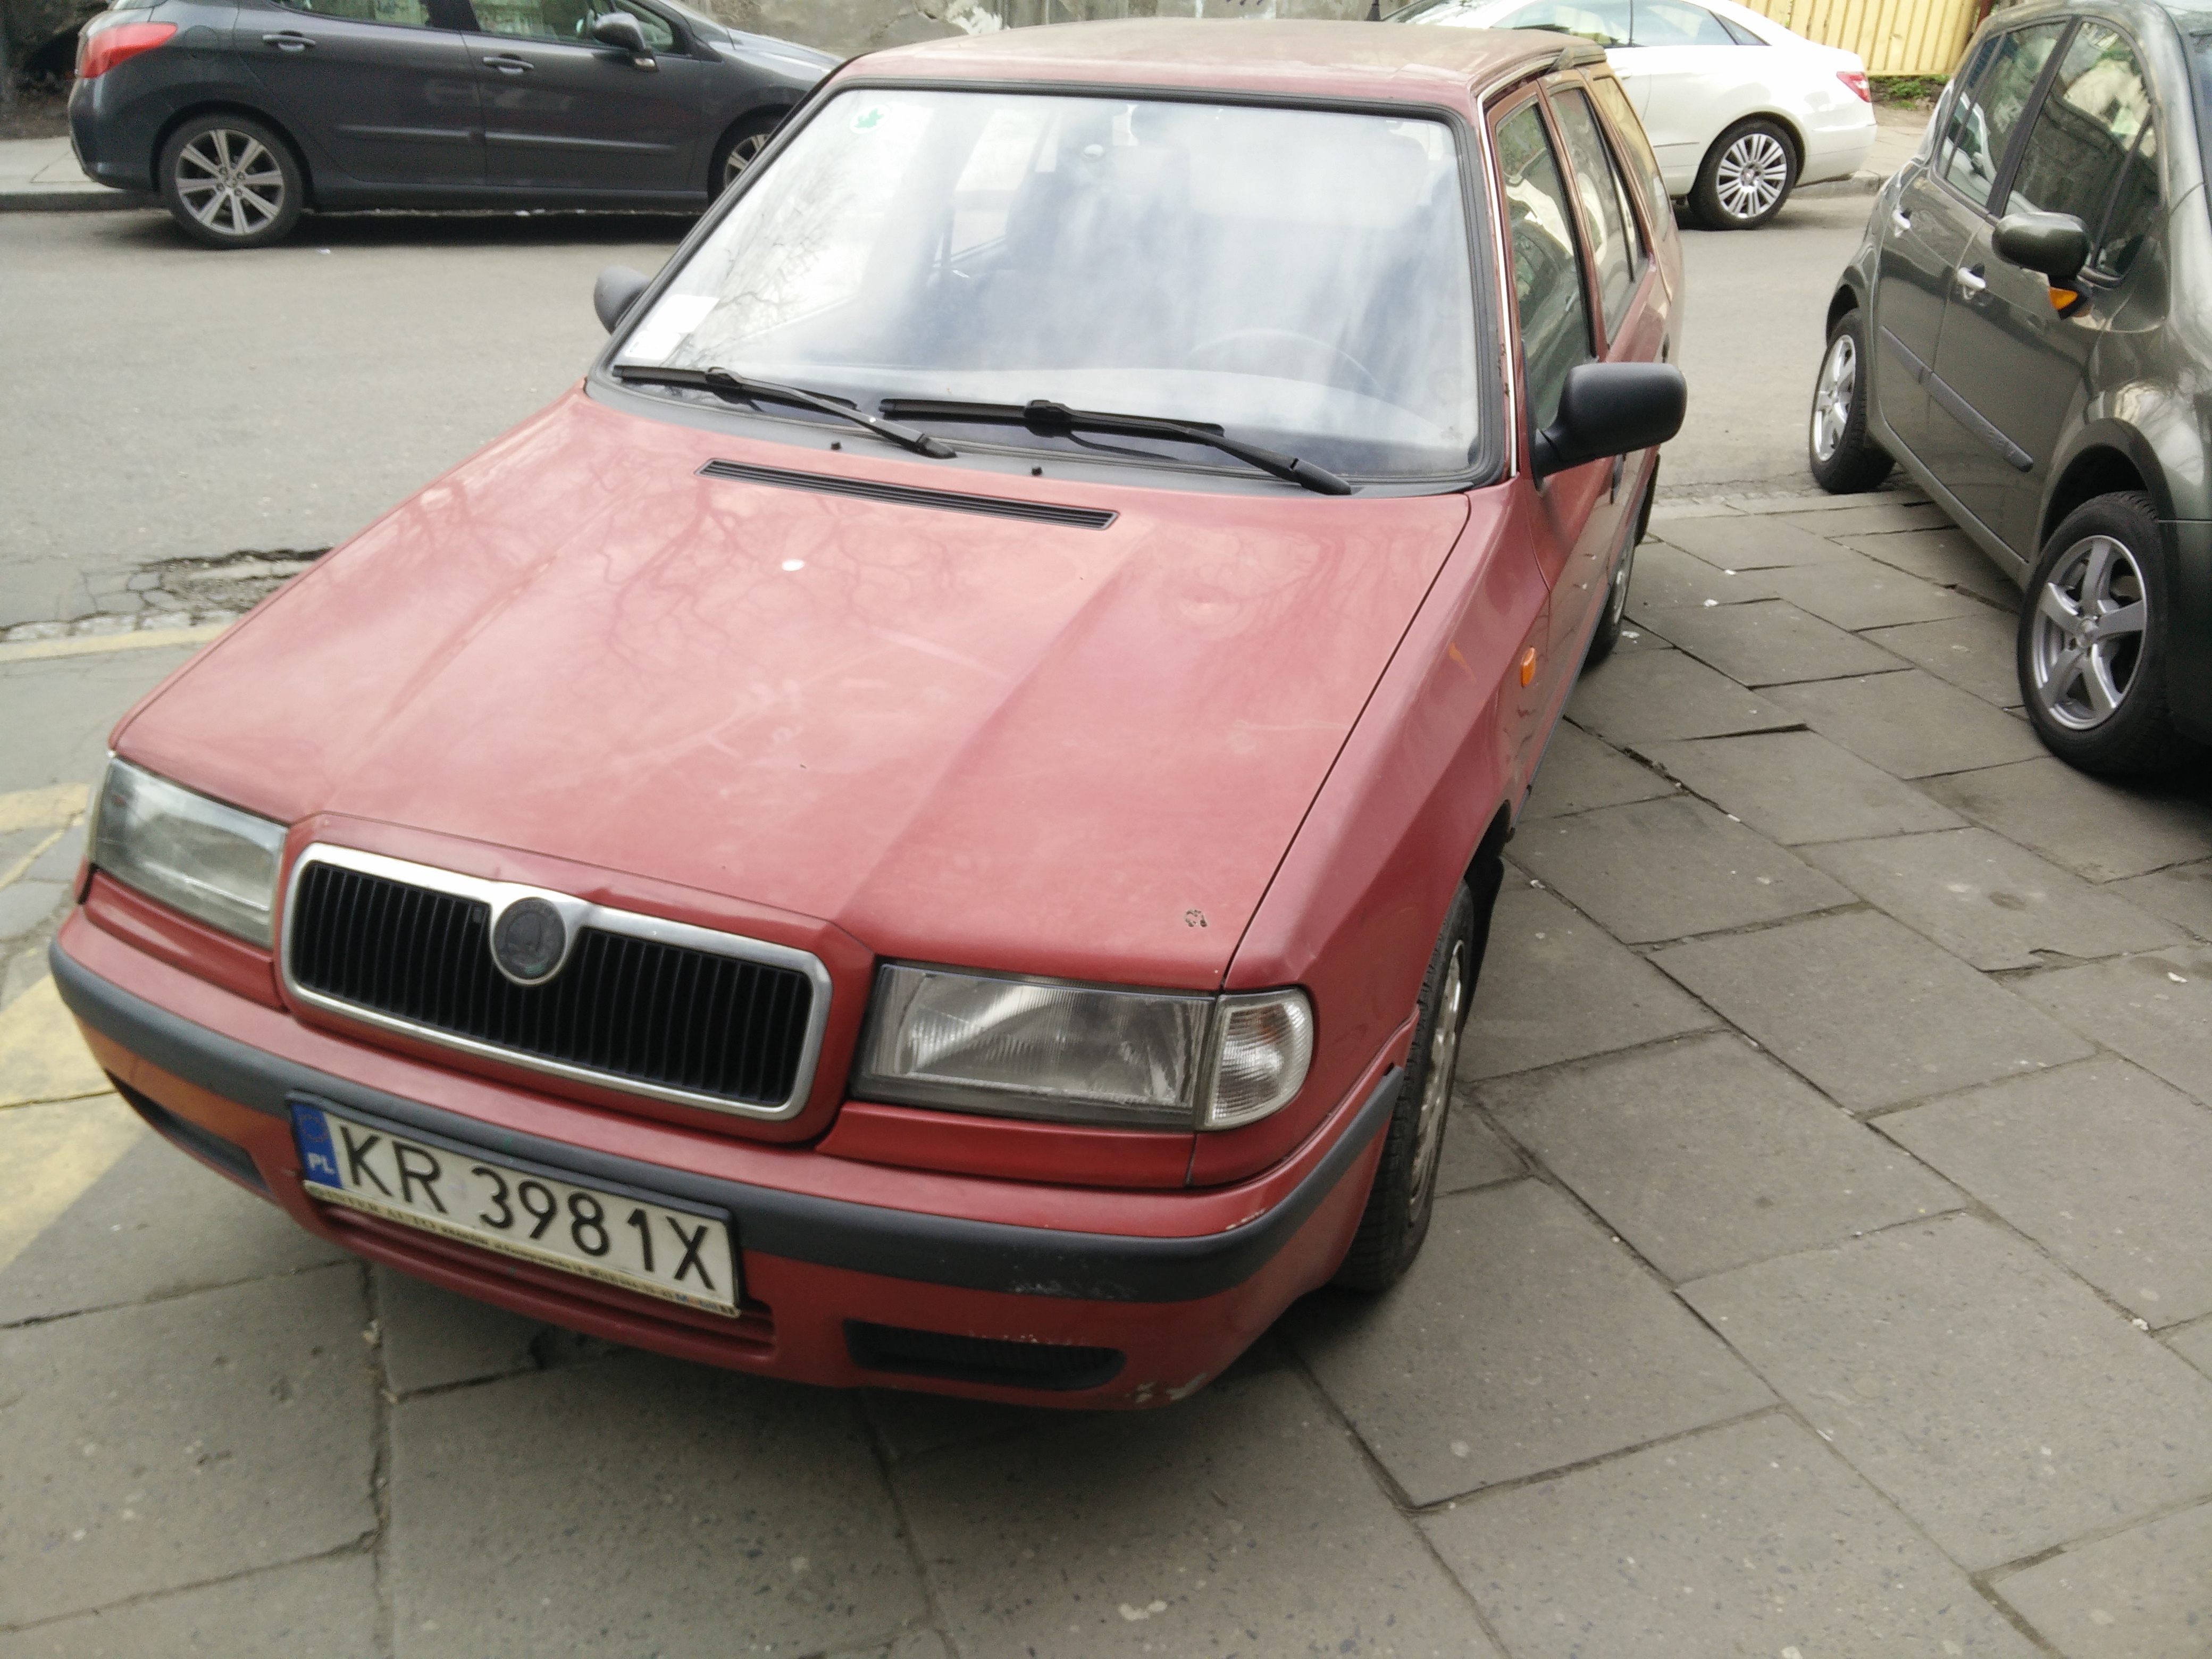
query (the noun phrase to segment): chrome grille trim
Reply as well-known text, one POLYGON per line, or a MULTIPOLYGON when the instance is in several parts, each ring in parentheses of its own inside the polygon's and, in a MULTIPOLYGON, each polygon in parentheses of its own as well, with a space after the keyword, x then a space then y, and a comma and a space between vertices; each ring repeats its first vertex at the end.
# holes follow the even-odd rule
POLYGON ((664 1102, 765 1121, 786 1121, 805 1109, 815 1079, 834 987, 825 965, 809 951, 599 905, 548 889, 489 880, 337 845, 316 842, 301 850, 286 881, 277 966, 286 995, 297 1003, 434 1044, 554 1076, 664 1102), (811 982, 811 994, 799 1061, 789 1092, 782 1101, 762 1104, 650 1083, 633 1077, 571 1064, 470 1037, 312 989, 299 981, 293 972, 294 929, 299 886, 307 870, 319 863, 486 904, 495 922, 505 908, 526 896, 544 900, 559 912, 573 939, 585 928, 800 973, 811 982))

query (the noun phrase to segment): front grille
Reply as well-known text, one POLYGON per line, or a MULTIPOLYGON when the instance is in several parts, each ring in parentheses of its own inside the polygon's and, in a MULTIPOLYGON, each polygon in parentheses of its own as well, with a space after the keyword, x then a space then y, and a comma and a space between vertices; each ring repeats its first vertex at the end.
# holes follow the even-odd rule
POLYGON ((490 909, 485 902, 318 861, 307 865, 295 887, 289 930, 289 972, 295 984, 320 996, 428 1030, 616 1080, 755 1105, 779 1105, 791 1095, 805 1054, 814 987, 800 971, 588 927, 580 929, 568 962, 550 981, 525 988, 505 978, 493 963, 487 942, 490 909))
POLYGON ((1126 1363, 1123 1352, 1106 1347, 1018 1341, 884 1326, 860 1321, 847 1321, 845 1328, 848 1352, 854 1364, 866 1370, 1017 1389, 1060 1391, 1093 1389, 1111 1382, 1126 1363))

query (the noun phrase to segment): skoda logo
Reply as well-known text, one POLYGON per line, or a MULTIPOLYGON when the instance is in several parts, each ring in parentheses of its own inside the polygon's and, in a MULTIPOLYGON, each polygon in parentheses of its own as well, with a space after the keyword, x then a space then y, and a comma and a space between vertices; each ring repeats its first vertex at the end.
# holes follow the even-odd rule
POLYGON ((491 951, 497 967, 510 979, 529 985, 547 978, 562 962, 567 945, 566 927, 557 908, 542 898, 525 897, 503 910, 492 932, 491 951))

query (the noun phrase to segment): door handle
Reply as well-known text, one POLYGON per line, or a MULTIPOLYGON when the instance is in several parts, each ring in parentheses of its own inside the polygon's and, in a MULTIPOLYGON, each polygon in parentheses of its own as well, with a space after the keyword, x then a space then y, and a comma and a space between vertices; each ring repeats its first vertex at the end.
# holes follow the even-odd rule
POLYGON ((297 52, 313 48, 317 43, 314 40, 295 31, 286 30, 264 34, 261 37, 264 44, 287 52, 297 52))
POLYGON ((527 59, 510 55, 501 54, 484 57, 481 61, 486 66, 507 75, 518 75, 530 71, 534 65, 527 59))
POLYGON ((1985 292, 1989 284, 1978 270, 1960 267, 1955 274, 1955 279, 1961 292, 1970 298, 1985 292))
POLYGON ((1891 218, 1894 232, 1900 234, 1911 231, 1912 222, 1910 213, 1901 209, 1893 210, 1891 218))

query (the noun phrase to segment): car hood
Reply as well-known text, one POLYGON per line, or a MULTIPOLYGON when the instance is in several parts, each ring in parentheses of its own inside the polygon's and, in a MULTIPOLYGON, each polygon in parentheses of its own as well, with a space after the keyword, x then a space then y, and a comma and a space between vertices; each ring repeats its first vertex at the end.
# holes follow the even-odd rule
POLYGON ((894 459, 757 441, 611 410, 577 391, 374 524, 202 654, 118 732, 119 751, 190 786, 286 823, 330 812, 617 871, 833 922, 880 954, 1076 977, 1195 986, 1216 984, 1301 819, 1467 516, 1459 495, 1371 500, 1100 487, 894 459), (1109 527, 1090 528, 700 474, 713 459, 1113 512, 1109 527))

